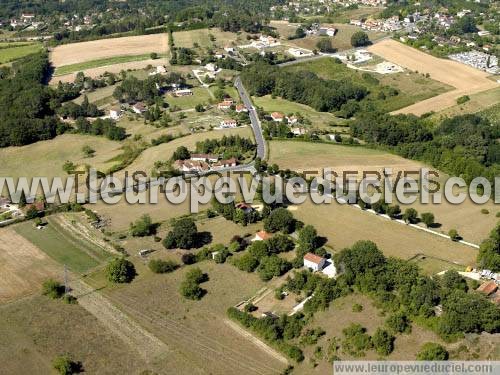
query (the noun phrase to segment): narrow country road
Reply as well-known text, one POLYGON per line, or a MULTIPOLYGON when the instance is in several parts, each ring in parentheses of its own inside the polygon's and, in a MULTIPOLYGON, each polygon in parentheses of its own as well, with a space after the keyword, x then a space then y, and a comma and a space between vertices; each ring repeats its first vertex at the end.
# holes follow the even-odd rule
POLYGON ((243 85, 240 77, 237 77, 234 84, 246 108, 248 109, 252 128, 255 136, 255 140, 257 145, 257 156, 261 159, 265 159, 266 155, 266 144, 262 132, 261 124, 258 116, 257 112, 253 106, 252 102, 248 93, 243 85))

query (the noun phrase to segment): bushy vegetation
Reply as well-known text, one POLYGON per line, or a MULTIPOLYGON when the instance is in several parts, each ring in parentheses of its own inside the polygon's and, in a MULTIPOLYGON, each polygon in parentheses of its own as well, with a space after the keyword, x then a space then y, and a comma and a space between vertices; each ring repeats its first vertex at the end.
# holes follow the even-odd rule
POLYGON ((195 300, 199 300, 206 294, 206 290, 200 287, 201 283, 208 281, 208 275, 203 273, 200 268, 192 268, 186 273, 185 278, 182 282, 180 288, 181 295, 187 299, 195 300))
POLYGON ((500 223, 491 231, 489 238, 485 240, 481 243, 480 248, 477 259, 479 264, 482 268, 489 269, 496 272, 500 271, 500 223))
POLYGON ((106 275, 108 280, 114 283, 128 283, 132 281, 136 276, 136 272, 135 267, 132 262, 124 258, 118 258, 113 260, 107 265, 106 270, 106 275))
POLYGON ((240 311, 233 307, 228 309, 227 313, 230 318, 237 321, 245 327, 253 331, 265 340, 275 346, 289 357, 297 362, 303 361, 304 357, 302 350, 298 347, 286 341, 300 336, 300 333, 304 325, 303 316, 299 313, 292 316, 283 315, 279 317, 272 317, 268 316, 261 318, 257 318, 246 312, 240 311))
POLYGON ((53 299, 57 299, 62 297, 64 294, 65 288, 62 284, 57 281, 52 279, 48 279, 43 282, 42 287, 42 294, 47 296, 53 299))
POLYGON ((202 141, 196 143, 196 153, 212 154, 221 155, 224 159, 228 159, 234 157, 237 159, 241 159, 245 154, 255 152, 256 146, 251 139, 241 137, 238 135, 233 135, 229 136, 224 136, 219 139, 209 139, 202 141))
POLYGON ((148 266, 152 272, 157 273, 167 273, 172 272, 178 268, 179 266, 178 264, 172 261, 168 260, 152 259, 148 264, 148 266))
POLYGON ((148 214, 144 214, 144 215, 133 223, 130 224, 130 232, 132 236, 137 237, 143 237, 148 236, 154 234, 156 230, 156 226, 152 222, 151 218, 148 214))
POLYGON ((167 235, 163 241, 163 245, 168 249, 179 248, 186 249, 190 249, 199 246, 199 237, 197 228, 195 223, 192 218, 186 217, 187 218, 182 218, 173 221, 172 229, 167 235))

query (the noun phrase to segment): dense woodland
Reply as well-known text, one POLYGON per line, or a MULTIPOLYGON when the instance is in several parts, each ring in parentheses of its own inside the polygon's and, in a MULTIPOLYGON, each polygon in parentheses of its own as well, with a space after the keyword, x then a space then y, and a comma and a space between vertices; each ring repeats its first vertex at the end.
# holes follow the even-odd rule
POLYGON ((320 78, 314 73, 305 71, 297 72, 284 71, 277 67, 262 63, 256 63, 243 70, 241 77, 250 94, 260 96, 271 94, 281 97, 288 100, 308 105, 318 111, 324 112, 340 110, 342 106, 350 100, 354 100, 359 101, 368 95, 368 90, 362 86, 345 79, 333 80, 327 80, 320 78))
POLYGON ((487 177, 491 182, 500 172, 500 146, 496 141, 500 135, 500 124, 491 124, 488 120, 476 115, 465 115, 443 120, 438 126, 434 126, 429 120, 411 115, 404 115, 392 116, 378 112, 366 112, 358 116, 351 126, 352 135, 373 144, 389 147, 405 158, 420 160, 430 164, 436 168, 455 176, 460 176, 468 182, 478 176, 487 177))
POLYGON ((27 57, 14 64, 11 75, 4 79, 0 79, 0 147, 14 145, 18 146, 55 137, 63 128, 59 127, 54 112, 58 104, 58 93, 48 88, 45 84, 50 68, 46 53, 42 53, 27 57))

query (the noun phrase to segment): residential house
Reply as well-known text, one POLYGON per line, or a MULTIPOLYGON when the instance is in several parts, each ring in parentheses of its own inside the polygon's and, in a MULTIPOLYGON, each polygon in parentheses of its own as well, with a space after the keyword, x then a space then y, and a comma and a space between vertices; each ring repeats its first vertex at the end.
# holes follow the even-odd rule
POLYGON ((329 278, 335 278, 337 274, 337 270, 333 260, 329 259, 327 260, 326 260, 322 270, 320 271, 329 278))
POLYGON ((151 75, 163 74, 167 73, 167 68, 166 70, 165 66, 157 66, 153 71, 148 74, 151 75))
POLYGON ((132 110, 136 113, 138 114, 142 114, 142 113, 146 112, 147 109, 143 102, 138 102, 132 106, 132 110))
POLYGON ((295 136, 299 136, 307 134, 307 130, 305 128, 301 127, 293 127, 292 129, 291 127, 291 131, 295 136))
POLYGON ((236 158, 232 158, 230 159, 225 160, 221 160, 211 166, 215 169, 227 168, 232 167, 236 167, 238 164, 238 162, 236 158))
POLYGON ((245 214, 248 214, 254 211, 254 208, 250 205, 244 202, 239 202, 241 203, 236 204, 235 208, 243 210, 245 214))
POLYGON ((278 112, 273 112, 271 115, 272 120, 276 122, 281 122, 283 121, 285 116, 282 113, 278 112))
POLYGON ((239 105, 236 105, 235 110, 237 113, 248 112, 248 110, 245 105, 241 104, 237 104, 239 105))
POLYGON ((292 115, 293 116, 287 116, 286 118, 288 122, 289 125, 292 125, 297 123, 298 122, 298 118, 296 116, 292 115))
POLYGON ((110 118, 114 120, 118 120, 121 116, 122 115, 122 111, 120 107, 118 106, 113 106, 110 110, 109 114, 110 118))
POLYGON ((216 155, 206 154, 192 154, 190 160, 195 161, 213 162, 217 162, 219 159, 220 158, 216 155))
POLYGON ((176 89, 175 91, 174 89, 173 95, 177 97, 181 97, 190 96, 194 95, 193 91, 190 89, 176 89))
POLYGON ((496 292, 498 288, 498 287, 495 281, 491 280, 489 281, 484 283, 476 289, 478 291, 488 296, 496 292))
POLYGON ((238 124, 237 120, 233 119, 225 119, 220 122, 220 128, 235 128, 239 125, 238 124))
POLYGON ((174 168, 175 168, 183 172, 204 172, 209 170, 210 169, 209 165, 205 161, 189 160, 176 160, 174 163, 174 168))
POLYGON ((318 34, 322 36, 327 36, 334 37, 337 31, 335 28, 328 27, 330 28, 321 28, 318 30, 318 34))
POLYGON ((228 110, 232 108, 230 107, 234 104, 233 100, 227 99, 223 100, 225 101, 219 103, 218 105, 218 109, 221 110, 228 110))
POLYGON ((262 231, 257 232, 255 236, 251 241, 263 241, 271 238, 272 236, 271 234, 267 232, 262 230, 262 231))
POLYGON ((306 253, 308 254, 305 254, 303 259, 304 263, 304 267, 308 268, 315 272, 320 271, 324 268, 326 260, 326 259, 315 254, 311 253, 306 253))

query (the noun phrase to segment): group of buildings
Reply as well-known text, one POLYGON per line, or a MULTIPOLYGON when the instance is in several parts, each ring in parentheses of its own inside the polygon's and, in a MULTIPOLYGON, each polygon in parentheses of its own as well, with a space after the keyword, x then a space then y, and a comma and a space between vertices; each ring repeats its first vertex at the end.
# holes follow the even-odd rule
POLYGON ((176 160, 174 163, 174 167, 180 171, 186 173, 201 173, 220 170, 227 168, 235 167, 238 165, 238 161, 236 158, 232 158, 225 160, 221 159, 218 155, 204 154, 192 154, 190 159, 182 160, 176 160))
POLYGON ((496 74, 499 72, 498 63, 498 59, 495 55, 491 55, 484 52, 473 50, 475 51, 471 51, 465 52, 449 55, 449 58, 459 62, 487 72, 491 74, 496 74))
POLYGON ((307 129, 299 124, 299 119, 297 116, 293 115, 288 116, 280 112, 273 112, 270 114, 270 118, 273 122, 280 123, 286 123, 290 127, 290 131, 294 136, 299 136, 307 134, 307 129))

